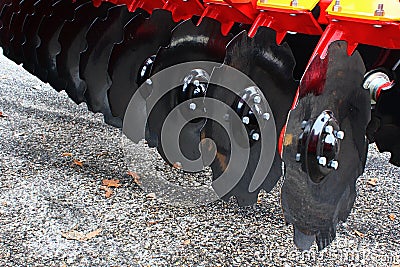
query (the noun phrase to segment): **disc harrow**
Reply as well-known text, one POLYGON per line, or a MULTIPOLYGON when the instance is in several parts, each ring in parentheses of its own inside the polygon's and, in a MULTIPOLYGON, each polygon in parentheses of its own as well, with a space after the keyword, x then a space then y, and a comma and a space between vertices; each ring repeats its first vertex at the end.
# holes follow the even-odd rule
POLYGON ((218 197, 227 201, 234 197, 240 206, 255 205, 260 190, 271 191, 282 176, 281 201, 286 223, 294 225, 294 242, 301 249, 309 249, 315 241, 320 250, 335 240, 337 224, 347 219, 356 198, 356 180, 364 171, 369 143, 375 142, 380 152, 391 152, 391 163, 400 167, 400 120, 396 105, 400 99, 400 3, 395 0, 382 0, 378 7, 373 0, 347 2, 324 0, 319 1, 195 0, 75 0, 0 0, 0 43, 4 55, 59 91, 64 90, 76 104, 85 102, 91 112, 103 113, 106 124, 125 129, 127 111, 134 111, 139 123, 136 135, 129 136, 135 143, 144 137, 150 147, 156 147, 163 159, 172 166, 179 166, 181 154, 185 158, 180 167, 187 172, 198 172, 209 166, 212 171, 212 186, 218 197), (164 77, 161 83, 153 77, 164 77), (178 148, 170 149, 175 142, 178 148), (191 164, 197 168, 187 168, 191 164))

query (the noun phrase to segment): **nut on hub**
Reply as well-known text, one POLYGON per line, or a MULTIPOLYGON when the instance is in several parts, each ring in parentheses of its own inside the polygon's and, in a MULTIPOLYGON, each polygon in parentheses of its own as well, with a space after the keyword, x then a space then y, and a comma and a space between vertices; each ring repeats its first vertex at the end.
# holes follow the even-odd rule
POLYGON ((301 163, 303 170, 309 174, 309 176, 313 182, 318 183, 322 181, 326 175, 330 173, 330 172, 339 168, 338 158, 340 150, 340 141, 344 139, 344 132, 340 130, 339 124, 335 118, 333 112, 325 109, 315 120, 304 120, 301 125, 302 130, 303 130, 299 137, 298 150, 296 157, 296 161, 301 163))

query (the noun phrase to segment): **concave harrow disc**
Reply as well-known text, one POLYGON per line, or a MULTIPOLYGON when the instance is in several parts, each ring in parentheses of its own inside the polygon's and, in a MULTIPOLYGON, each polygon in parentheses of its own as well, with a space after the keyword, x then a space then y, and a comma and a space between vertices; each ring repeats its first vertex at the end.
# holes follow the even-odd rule
POLYGON ((57 68, 60 78, 67 82, 65 90, 69 97, 78 104, 84 102, 85 102, 84 92, 86 91, 86 83, 80 78, 79 73, 80 55, 87 48, 86 35, 93 22, 98 19, 104 19, 112 5, 108 3, 103 3, 100 7, 96 8, 89 2, 78 7, 75 12, 75 18, 71 21, 66 21, 61 31, 59 39, 61 50, 56 59, 57 63, 57 68))
POLYGON ((25 37, 25 41, 22 46, 23 50, 23 58, 24 56, 23 66, 26 70, 35 75, 39 65, 36 48, 40 45, 40 39, 38 33, 40 26, 44 18, 51 15, 53 8, 53 0, 40 0, 34 4, 34 9, 33 13, 28 14, 25 20, 23 27, 23 33, 25 37))
MULTIPOLYGON (((197 27, 192 20, 184 21, 173 30, 170 45, 165 48, 161 48, 157 54, 152 69, 153 74, 159 72, 168 67, 181 63, 193 61, 202 61, 223 62, 225 55, 225 48, 232 35, 223 36, 221 32, 221 25, 218 21, 205 17, 197 27)), ((193 75, 193 69, 187 69, 187 76, 179 77, 184 84, 166 93, 163 97, 154 107, 151 111, 148 117, 148 125, 149 133, 146 139, 151 147, 157 147, 159 153, 165 160, 171 164, 176 163, 166 159, 161 143, 161 131, 164 121, 171 110, 184 101, 198 97, 203 97, 207 83, 207 76, 211 74, 211 70, 205 70, 204 75, 201 80, 197 80, 198 74, 193 75)), ((180 133, 180 148, 184 156, 189 159, 193 160, 197 159, 201 156, 198 147, 200 140, 200 133, 205 121, 204 119, 197 119, 187 123, 180 133)))
POLYGON ((59 82, 56 61, 56 56, 60 51, 60 46, 58 42, 58 38, 61 30, 66 20, 71 20, 75 14, 75 9, 89 0, 80 0, 76 1, 72 4, 67 1, 62 0, 53 5, 53 11, 51 15, 44 18, 39 28, 38 35, 41 41, 39 46, 37 49, 37 56, 39 65, 37 68, 36 74, 41 80, 45 82, 49 81, 51 85, 56 85, 55 88, 63 87, 59 82))
MULTIPOLYGON (((400 70, 398 65, 397 68, 397 73, 393 75, 389 72, 388 75, 392 81, 391 88, 386 90, 380 90, 379 97, 373 110, 370 124, 368 125, 367 132, 368 138, 371 142, 375 142, 380 152, 390 152, 391 154, 390 163, 400 167, 400 114, 398 111, 398 103, 400 103, 400 70)), ((377 73, 383 70, 376 70, 377 73)))
POLYGON ((124 28, 124 41, 115 45, 111 54, 108 71, 112 81, 111 87, 109 88, 108 95, 113 115, 123 119, 127 107, 131 98, 138 88, 148 77, 151 71, 152 56, 157 53, 159 47, 168 45, 171 35, 172 30, 176 24, 172 19, 171 12, 160 9, 154 11, 150 17, 146 18, 144 12, 140 13, 127 24, 124 28), (148 60, 150 64, 144 64, 148 60))
POLYGON ((23 33, 23 26, 26 16, 33 13, 33 7, 36 1, 25 0, 20 3, 20 8, 19 12, 15 13, 12 17, 9 28, 13 30, 9 36, 10 40, 9 40, 8 44, 4 44, 10 49, 8 51, 4 51, 4 55, 18 64, 21 64, 23 61, 23 56, 22 45, 25 40, 25 37, 23 33))
MULTIPOLYGON (((248 136, 250 151, 247 167, 240 180, 232 190, 222 197, 225 201, 234 195, 240 206, 245 206, 254 204, 261 188, 270 192, 282 175, 282 162, 277 147, 279 135, 286 121, 287 116, 296 93, 297 85, 293 78, 293 72, 295 64, 293 55, 288 45, 284 44, 279 47, 276 43, 276 33, 272 30, 264 27, 259 29, 253 38, 248 37, 245 31, 236 36, 228 45, 224 64, 233 67, 246 75, 257 85, 257 89, 244 86, 239 96, 231 91, 231 88, 224 89, 211 83, 217 79, 232 79, 236 77, 222 77, 226 75, 233 76, 229 72, 225 74, 215 69, 206 96, 219 100, 232 107, 241 120, 241 124, 245 126, 246 130, 243 134, 248 136), (272 166, 266 172, 261 174, 257 170, 258 164, 267 165, 267 157, 274 154, 272 166), (267 139, 273 137, 275 151, 267 151, 262 138, 267 139), (251 183, 255 176, 260 176, 263 182, 256 185, 251 183), (276 127, 267 128, 273 121, 276 127), (271 134, 271 129, 276 134, 271 134), (249 102, 250 106, 244 102, 249 102), (264 107, 268 105, 268 110, 264 107)), ((226 131, 215 121, 208 119, 204 129, 203 138, 209 138, 215 142, 217 147, 217 156, 211 166, 213 173, 213 178, 217 179, 227 168, 231 159, 231 142, 226 131)), ((242 134, 239 130, 241 125, 231 125, 232 135, 237 137, 242 134)), ((231 164, 229 168, 234 169, 238 164, 231 164)), ((241 83, 237 80, 236 84, 241 83)))
POLYGON ((89 109, 94 112, 100 112, 104 114, 106 122, 117 127, 121 127, 122 121, 112 116, 108 101, 107 91, 111 85, 111 82, 107 72, 109 61, 113 47, 116 43, 120 43, 123 39, 123 28, 132 18, 136 16, 139 11, 133 12, 129 12, 127 6, 121 5, 109 9, 107 18, 103 20, 96 20, 91 26, 86 36, 88 47, 81 55, 80 62, 80 76, 85 81, 87 86, 85 94, 86 102, 89 109))
POLYGON ((0 29, 0 43, 3 49, 3 54, 8 54, 9 50, 11 32, 14 30, 10 28, 10 24, 14 13, 16 13, 20 11, 19 1, 13 0, 11 4, 5 3, 2 10, 0 15, 0 19, 2 22, 2 26, 0 29))
POLYGON ((370 118, 370 100, 368 91, 361 87, 365 68, 361 57, 357 51, 351 56, 347 55, 347 44, 341 41, 332 43, 329 48, 326 58, 322 59, 316 56, 303 77, 300 87, 301 94, 308 89, 315 89, 312 93, 302 96, 295 109, 290 112, 284 142, 283 158, 286 168, 285 180, 281 191, 282 195, 282 205, 286 222, 294 225, 294 242, 300 249, 308 249, 315 239, 320 250, 330 244, 335 237, 337 223, 346 219, 354 203, 356 191, 355 186, 357 177, 362 174, 365 165, 368 143, 365 136, 366 128, 370 118), (314 85, 321 85, 320 89, 314 85))
MULTIPOLYGON (((0 35, 3 30, 4 29, 2 29, 5 25, 2 19, 4 18, 5 12, 9 9, 13 2, 12 0, 1 0, 0 3, 0 35)), ((0 39, 0 46, 2 45, 1 38, 0 39)))

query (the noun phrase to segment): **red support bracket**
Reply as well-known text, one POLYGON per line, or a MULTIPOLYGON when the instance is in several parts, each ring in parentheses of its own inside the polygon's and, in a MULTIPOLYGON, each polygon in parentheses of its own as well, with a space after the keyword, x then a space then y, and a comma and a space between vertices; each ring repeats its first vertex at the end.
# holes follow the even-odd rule
POLYGON ((199 24, 204 17, 208 17, 217 20, 221 23, 221 31, 223 35, 227 35, 235 23, 236 22, 250 25, 253 23, 254 17, 248 17, 248 14, 240 12, 241 10, 246 12, 253 7, 252 2, 247 0, 243 0, 239 3, 236 1, 231 1, 228 4, 228 1, 212 0, 205 1, 206 8, 201 17, 199 24), (240 7, 241 9, 235 8, 240 7), (234 5, 229 4, 231 3, 234 5), (246 6, 246 8, 243 7, 246 6))
POLYGON ((400 49, 400 22, 391 22, 370 20, 344 17, 338 17, 330 16, 329 18, 330 22, 320 39, 311 57, 301 82, 303 84, 312 84, 315 86, 300 86, 299 91, 300 98, 301 97, 311 92, 318 94, 322 89, 316 84, 321 83, 322 76, 320 77, 319 73, 323 73, 325 58, 327 54, 330 44, 336 41, 347 41, 347 51, 348 55, 352 55, 359 44, 365 44, 390 49, 400 49))
POLYGON ((163 9, 168 10, 172 13, 173 20, 176 22, 189 19, 193 16, 195 15, 200 16, 203 14, 205 8, 204 7, 198 0, 188 0, 184 1, 180 0, 167 0, 164 6, 163 5, 163 9))
POLYGON ((269 8, 268 10, 262 10, 254 22, 249 32, 249 37, 253 37, 256 33, 259 27, 268 27, 276 31, 277 35, 277 43, 280 44, 283 40, 285 36, 288 31, 307 34, 312 35, 322 35, 323 31, 321 27, 310 11, 300 10, 289 10, 269 8))

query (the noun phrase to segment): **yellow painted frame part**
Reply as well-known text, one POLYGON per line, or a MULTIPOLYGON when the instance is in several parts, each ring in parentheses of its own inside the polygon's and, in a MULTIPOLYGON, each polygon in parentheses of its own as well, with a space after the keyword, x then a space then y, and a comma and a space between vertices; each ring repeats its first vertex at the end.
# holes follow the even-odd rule
POLYGON ((326 12, 330 15, 345 17, 364 19, 370 20, 387 21, 400 21, 400 4, 399 0, 340 0, 340 11, 334 11, 335 0, 333 0, 326 12), (384 16, 375 16, 375 11, 378 7, 378 4, 383 4, 384 16))
POLYGON ((275 8, 289 10, 304 10, 311 11, 319 2, 319 0, 297 0, 297 6, 292 6, 291 4, 292 0, 258 0, 257 5, 258 7, 267 9, 270 8, 275 8))

